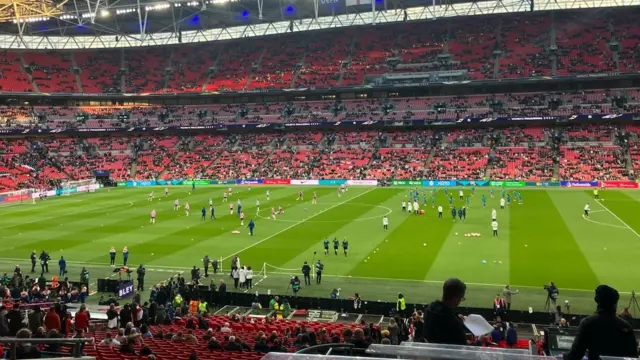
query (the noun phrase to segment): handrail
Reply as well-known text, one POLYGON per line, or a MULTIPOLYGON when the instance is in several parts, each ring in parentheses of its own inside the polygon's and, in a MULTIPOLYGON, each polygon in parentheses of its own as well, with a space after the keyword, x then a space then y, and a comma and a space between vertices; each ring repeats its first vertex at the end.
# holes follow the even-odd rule
POLYGON ((9 360, 16 360, 16 356, 17 344, 29 343, 30 344, 73 344, 73 350, 71 354, 72 357, 78 358, 82 357, 82 345, 85 343, 90 343, 94 342, 94 338, 63 338, 53 339, 23 338, 0 338, 0 344, 10 344, 10 348, 8 350, 8 354, 6 358, 9 360))

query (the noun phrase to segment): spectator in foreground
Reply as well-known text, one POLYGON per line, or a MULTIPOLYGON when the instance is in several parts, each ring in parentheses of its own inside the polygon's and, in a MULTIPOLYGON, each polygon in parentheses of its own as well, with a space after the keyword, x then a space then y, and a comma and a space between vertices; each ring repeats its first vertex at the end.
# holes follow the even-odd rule
POLYGON ((456 278, 450 278, 443 284, 443 292, 441 300, 436 300, 427 307, 425 314, 424 332, 427 342, 432 343, 459 345, 467 345, 466 330, 463 319, 454 311, 464 299, 466 291, 466 285, 460 280, 456 278))
MULTIPOLYGON (((18 343, 16 349, 16 359, 29 359, 40 358, 41 354, 37 347, 32 345, 28 343, 18 343)), ((27 339, 31 338, 31 332, 29 329, 23 328, 16 333, 16 338, 21 339, 27 339)))
POLYGON ((510 347, 514 347, 517 343, 518 341, 517 336, 517 332, 513 324, 513 323, 510 322, 506 333, 506 344, 510 347))
POLYGON ((267 340, 265 336, 262 336, 259 341, 255 343, 254 350, 257 353, 268 353, 269 351, 269 345, 267 344, 267 340))
POLYGON ((597 360, 602 356, 629 357, 638 358, 638 345, 632 328, 630 324, 616 315, 617 304, 619 299, 619 293, 614 289, 606 285, 599 285, 595 291, 595 301, 597 305, 596 314, 588 317, 582 321, 578 330, 578 334, 574 341, 570 352, 564 355, 565 360, 581 360, 588 351, 588 360, 597 360))

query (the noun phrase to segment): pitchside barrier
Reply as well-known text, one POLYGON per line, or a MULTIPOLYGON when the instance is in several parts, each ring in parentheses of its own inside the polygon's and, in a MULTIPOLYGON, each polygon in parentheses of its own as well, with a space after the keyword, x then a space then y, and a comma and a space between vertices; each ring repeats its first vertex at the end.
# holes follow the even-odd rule
MULTIPOLYGON (((425 180, 393 180, 385 183, 392 186, 425 187, 467 187, 471 186, 484 187, 507 187, 511 188, 524 187, 533 187, 544 188, 548 187, 585 188, 596 188, 604 186, 606 188, 639 189, 639 182, 622 180, 616 181, 531 181, 509 180, 479 180, 437 179, 427 179, 425 180)), ((135 187, 179 185, 184 186, 194 185, 198 186, 207 185, 241 185, 245 186, 262 185, 284 185, 307 186, 339 186, 343 185, 354 186, 377 186, 382 184, 377 180, 368 179, 360 180, 336 179, 248 179, 218 180, 196 179, 192 180, 176 179, 169 180, 134 180, 116 183, 120 187, 135 187)))

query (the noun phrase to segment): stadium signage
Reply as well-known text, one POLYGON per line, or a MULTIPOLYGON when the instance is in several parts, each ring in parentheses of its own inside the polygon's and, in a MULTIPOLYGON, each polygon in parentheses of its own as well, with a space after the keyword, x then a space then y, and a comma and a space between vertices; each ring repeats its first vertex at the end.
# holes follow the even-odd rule
POLYGON ((360 186, 377 186, 378 182, 377 180, 348 180, 345 182, 349 185, 360 186))
POLYGON ((339 0, 320 0, 320 4, 323 5, 327 5, 338 4, 339 2, 339 0))
POLYGON ((434 187, 449 187, 456 186, 457 182, 456 180, 423 180, 422 182, 422 186, 434 187))
POLYGON ((639 188, 639 184, 635 182, 631 181, 604 181, 603 183, 605 187, 610 188, 635 188, 635 189, 639 188))
POLYGON ((134 286, 133 281, 124 281, 120 283, 119 288, 119 295, 120 299, 128 297, 132 295, 134 291, 134 286))
POLYGON ((525 182, 521 181, 490 181, 488 186, 499 187, 523 187, 525 186, 525 182))
POLYGON ((263 182, 263 184, 268 185, 287 185, 291 184, 291 180, 289 179, 264 179, 263 182))
POLYGON ((599 184, 598 181, 587 182, 585 181, 561 181, 559 186, 566 187, 598 187, 599 184))
POLYGON ((550 182, 546 181, 548 182, 525 182, 525 186, 530 187, 559 187, 561 183, 557 182, 550 182))
POLYGON ((239 179, 235 181, 237 185, 252 185, 263 184, 263 179, 239 179))
POLYGON ((422 185, 422 181, 416 180, 394 180, 393 182, 392 180, 392 185, 397 186, 420 186, 422 185))
POLYGON ((483 180, 457 180, 457 183, 462 186, 477 186, 481 187, 483 186, 487 186, 488 182, 489 181, 483 180))
POLYGON ((320 185, 319 180, 299 180, 294 179, 290 180, 290 182, 291 185, 309 185, 313 186, 316 185, 320 185))
POLYGON ((326 180, 320 180, 318 181, 318 185, 339 185, 346 184, 347 182, 346 180, 332 179, 328 179, 326 180))

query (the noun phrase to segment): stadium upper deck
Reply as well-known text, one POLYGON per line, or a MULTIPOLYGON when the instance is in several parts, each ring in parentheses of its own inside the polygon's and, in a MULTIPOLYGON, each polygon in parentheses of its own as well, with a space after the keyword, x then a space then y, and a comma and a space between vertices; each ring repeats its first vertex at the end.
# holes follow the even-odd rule
POLYGON ((202 44, 188 44, 157 48, 134 48, 92 51, 82 50, 48 52, 20 51, 5 51, 0 61, 0 92, 84 93, 191 93, 363 85, 382 75, 451 70, 461 70, 460 78, 475 80, 518 78, 611 72, 635 72, 640 70, 640 33, 635 23, 640 11, 637 7, 620 8, 575 10, 556 12, 534 12, 497 15, 456 17, 426 22, 410 22, 280 35, 276 38, 251 38, 202 44))

